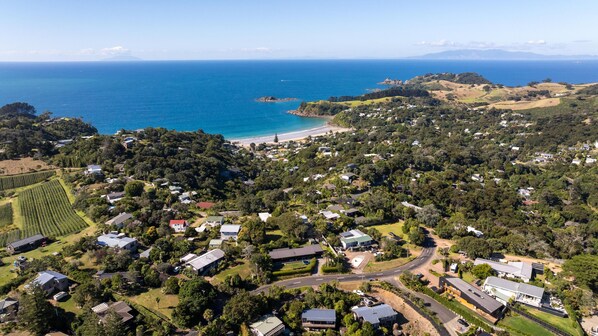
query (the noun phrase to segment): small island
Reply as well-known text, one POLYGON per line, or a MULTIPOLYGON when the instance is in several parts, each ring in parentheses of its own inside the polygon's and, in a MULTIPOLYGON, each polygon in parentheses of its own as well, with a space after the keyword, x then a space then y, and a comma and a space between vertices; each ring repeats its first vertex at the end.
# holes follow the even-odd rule
POLYGON ((269 103, 286 102, 299 100, 296 98, 279 98, 272 96, 265 96, 256 99, 257 102, 269 103))

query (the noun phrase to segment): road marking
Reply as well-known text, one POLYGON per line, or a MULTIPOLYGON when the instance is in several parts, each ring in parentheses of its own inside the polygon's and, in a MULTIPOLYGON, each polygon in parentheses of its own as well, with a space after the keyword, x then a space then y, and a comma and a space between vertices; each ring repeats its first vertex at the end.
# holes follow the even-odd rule
POLYGON ((297 282, 293 282, 293 284, 299 284, 302 282, 298 281, 297 282))
POLYGON ((325 280, 322 278, 318 278, 320 279, 316 279, 316 281, 321 281, 325 280))

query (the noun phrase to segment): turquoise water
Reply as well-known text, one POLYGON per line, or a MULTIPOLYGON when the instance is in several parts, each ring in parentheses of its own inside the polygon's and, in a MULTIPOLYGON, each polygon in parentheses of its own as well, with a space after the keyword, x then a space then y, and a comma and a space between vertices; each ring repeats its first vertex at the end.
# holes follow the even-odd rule
POLYGON ((101 133, 113 133, 120 129, 135 129, 150 126, 189 131, 200 129, 210 133, 220 133, 229 138, 236 138, 287 132, 320 126, 323 120, 290 115, 286 112, 296 108, 302 100, 308 101, 343 95, 358 95, 378 87, 376 83, 388 77, 405 80, 424 73, 475 71, 495 82, 508 85, 523 85, 531 81, 539 81, 549 77, 554 81, 564 81, 577 83, 598 81, 598 61, 511 61, 505 62, 489 61, 354 60, 350 61, 338 60, 315 61, 209 61, 162 62, 32 63, 0 63, 0 104, 21 101, 29 102, 41 111, 50 110, 57 116, 71 116, 80 117, 96 126, 101 133), (259 103, 254 100, 260 96, 293 97, 300 101, 278 103, 259 103))

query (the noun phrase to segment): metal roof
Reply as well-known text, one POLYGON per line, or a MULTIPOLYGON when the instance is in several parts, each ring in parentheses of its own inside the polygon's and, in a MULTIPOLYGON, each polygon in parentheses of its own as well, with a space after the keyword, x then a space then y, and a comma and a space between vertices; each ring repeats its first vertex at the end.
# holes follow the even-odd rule
POLYGON ((470 303, 475 304, 478 308, 482 308, 487 312, 493 312, 503 307, 501 303, 479 289, 471 285, 465 281, 459 278, 453 277, 447 277, 443 277, 443 279, 453 287, 461 292, 461 296, 466 295, 466 297, 470 299, 470 303))
POLYGON ((388 318, 397 315, 397 314, 389 305, 385 304, 380 305, 371 307, 365 306, 352 308, 352 310, 358 317, 363 318, 363 320, 375 325, 380 323, 380 319, 388 318))
POLYGON ((129 219, 131 219, 133 216, 131 214, 124 212, 119 214, 113 218, 109 220, 104 224, 108 225, 112 225, 114 224, 118 225, 129 219))
POLYGON ((224 251, 220 249, 214 249, 202 255, 196 257, 186 262, 186 264, 192 266, 196 270, 200 270, 223 258, 225 255, 224 251))
POLYGON ((12 247, 13 249, 17 249, 23 246, 38 242, 39 241, 45 239, 45 237, 44 236, 40 234, 36 234, 36 235, 12 242, 12 243, 7 244, 7 247, 12 247))
POLYGON ((478 258, 474 261, 474 265, 484 264, 488 264, 493 269, 500 273, 506 273, 511 274, 517 277, 523 277, 521 278, 531 279, 533 271, 531 263, 521 262, 513 262, 503 263, 486 259, 478 258))
POLYGON ((283 322, 278 318, 274 316, 267 316, 269 317, 264 317, 250 325, 250 328, 258 331, 262 335, 267 335, 275 330, 280 328, 284 328, 283 322))
POLYGON ((529 296, 535 297, 541 299, 544 293, 544 289, 540 287, 535 286, 523 283, 520 283, 492 276, 486 279, 484 286, 490 286, 509 291, 516 293, 520 293, 529 296))
POLYGON ((302 319, 312 322, 336 322, 336 311, 333 309, 310 309, 302 312, 302 319))
POLYGON ((309 256, 313 255, 324 252, 320 245, 314 244, 315 245, 310 245, 298 248, 284 248, 276 249, 268 253, 273 260, 280 259, 285 259, 299 257, 309 256))

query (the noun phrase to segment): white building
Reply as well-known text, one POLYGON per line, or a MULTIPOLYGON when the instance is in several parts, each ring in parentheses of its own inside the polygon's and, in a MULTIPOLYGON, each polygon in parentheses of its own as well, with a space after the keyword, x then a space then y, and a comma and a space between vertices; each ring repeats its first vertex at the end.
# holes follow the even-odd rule
POLYGON ((478 230, 471 226, 467 226, 466 231, 472 233, 478 238, 483 236, 484 235, 482 231, 478 230))
POLYGON ((256 336, 277 336, 283 334, 286 328, 282 321, 278 318, 274 316, 264 316, 259 320, 251 324, 250 327, 252 334, 256 336))
POLYGON ((488 264, 493 270, 497 272, 500 277, 513 278, 517 278, 522 280, 525 282, 529 282, 533 277, 533 269, 531 263, 521 262, 509 262, 505 263, 479 258, 474 261, 474 266, 481 264, 488 264))
POLYGON ((98 245, 111 247, 112 248, 119 248, 128 250, 132 252, 136 251, 138 247, 138 241, 134 238, 127 237, 123 234, 119 234, 109 233, 110 234, 105 234, 98 237, 97 240, 98 245))
POLYGON ((272 215, 270 213, 266 212, 261 212, 263 213, 258 213, 258 217, 259 217, 261 221, 266 222, 267 222, 267 221, 272 215))
POLYGON ((174 232, 179 233, 185 232, 186 230, 189 226, 188 222, 185 220, 170 220, 169 225, 169 227, 173 229, 174 232))
POLYGON ((188 254, 179 260, 188 267, 190 267, 199 274, 205 273, 214 268, 218 265, 219 261, 224 258, 225 254, 221 249, 214 249, 202 255, 198 256, 194 254, 188 254))
POLYGON ((340 240, 344 250, 345 249, 357 247, 368 246, 373 243, 373 239, 368 235, 357 229, 351 230, 340 234, 340 240))
POLYGON ((221 239, 223 240, 227 240, 231 239, 236 240, 238 239, 238 234, 240 230, 241 226, 239 225, 232 225, 228 224, 226 225, 222 225, 220 229, 221 239))
POLYGON ((506 305, 512 298, 515 301, 534 306, 540 307, 543 295, 544 295, 544 289, 539 287, 530 285, 528 284, 515 282, 492 276, 486 279, 483 286, 484 291, 506 305))

